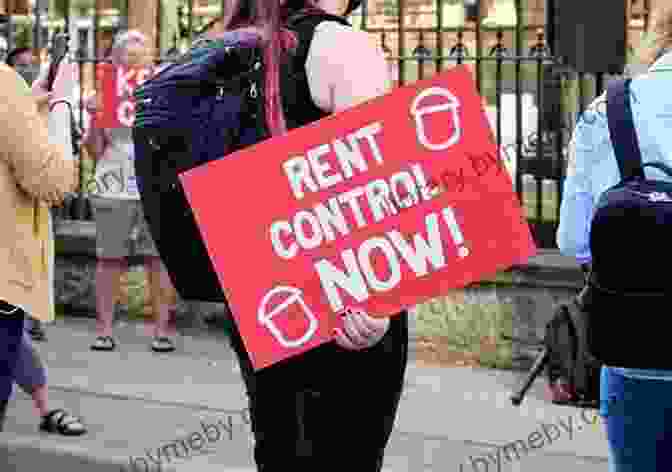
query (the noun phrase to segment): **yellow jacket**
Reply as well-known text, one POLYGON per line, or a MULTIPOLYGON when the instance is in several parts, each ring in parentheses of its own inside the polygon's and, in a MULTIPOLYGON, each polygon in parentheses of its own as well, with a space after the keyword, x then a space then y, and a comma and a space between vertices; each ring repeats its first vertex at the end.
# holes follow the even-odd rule
POLYGON ((76 189, 74 161, 66 158, 63 148, 49 143, 46 115, 38 112, 32 93, 26 82, 10 67, 0 64, 0 219, 4 227, 0 234, 0 299, 21 307, 33 317, 42 321, 52 321, 54 316, 52 276, 54 243, 50 225, 49 207, 61 203, 65 193, 76 189))

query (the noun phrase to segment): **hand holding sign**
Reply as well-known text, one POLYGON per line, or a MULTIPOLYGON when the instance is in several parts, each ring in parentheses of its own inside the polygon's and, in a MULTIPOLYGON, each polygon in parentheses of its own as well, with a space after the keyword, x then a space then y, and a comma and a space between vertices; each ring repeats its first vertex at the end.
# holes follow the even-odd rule
POLYGON ((335 342, 345 349, 354 350, 359 350, 371 347, 378 343, 384 336, 389 328, 390 323, 389 318, 373 318, 361 310, 347 308, 344 315, 343 328, 335 328, 335 342))
POLYGON ((527 259, 536 250, 508 173, 491 170, 490 156, 498 156, 490 128, 470 73, 462 66, 410 86, 395 89, 392 93, 307 126, 193 169, 179 176, 255 370, 332 341, 354 349, 367 333, 374 339, 384 333, 386 321, 376 319, 378 327, 368 319, 386 317, 527 259), (345 306, 357 306, 369 314, 338 319, 345 306), (458 174, 461 185, 455 186, 446 176, 458 174), (255 276, 249 278, 249 267, 256 267, 255 276), (440 179, 444 188, 431 185, 440 179))

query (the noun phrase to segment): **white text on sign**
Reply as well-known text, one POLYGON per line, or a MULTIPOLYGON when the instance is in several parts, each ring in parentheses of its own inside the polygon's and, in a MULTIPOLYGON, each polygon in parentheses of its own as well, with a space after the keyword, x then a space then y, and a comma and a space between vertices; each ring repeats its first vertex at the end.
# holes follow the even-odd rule
MULTIPOLYGON (((398 231, 390 231, 362 242, 358 248, 343 250, 339 264, 322 258, 314 264, 325 295, 334 311, 342 310, 344 304, 339 289, 359 302, 365 301, 373 291, 382 292, 392 290, 400 284, 402 276, 401 263, 405 263, 416 277, 422 277, 433 271, 438 271, 446 266, 446 248, 440 230, 441 221, 447 227, 461 259, 469 254, 468 248, 462 246, 464 239, 452 208, 446 207, 439 214, 435 213, 425 216, 426 238, 419 232, 411 236, 412 243, 398 231), (382 253, 388 265, 387 276, 384 280, 375 273, 372 260, 374 252, 382 253)), ((302 251, 311 251, 373 223, 398 214, 400 209, 409 208, 437 196, 429 186, 425 173, 420 164, 411 163, 407 169, 402 169, 385 179, 376 179, 297 212, 290 219, 275 221, 270 226, 270 240, 276 255, 284 259, 292 259, 302 251)), ((375 138, 383 132, 382 122, 374 122, 347 135, 345 139, 340 139, 309 149, 304 156, 295 156, 283 163, 283 167, 293 194, 297 200, 303 199, 307 192, 317 192, 366 172, 372 163, 367 161, 363 151, 365 140, 374 164, 383 165, 383 152, 375 138), (340 168, 340 173, 322 159, 331 154, 340 168)))

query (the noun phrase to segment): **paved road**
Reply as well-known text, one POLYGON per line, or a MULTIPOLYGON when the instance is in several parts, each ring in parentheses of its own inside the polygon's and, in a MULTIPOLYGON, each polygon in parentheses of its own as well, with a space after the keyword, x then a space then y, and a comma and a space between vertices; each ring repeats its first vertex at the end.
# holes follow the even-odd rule
MULTIPOLYGON (((140 324, 125 324, 116 331, 121 349, 112 353, 89 352, 88 347, 93 337, 93 321, 69 317, 48 328, 49 342, 38 345, 48 363, 53 407, 63 406, 83 415, 91 431, 80 440, 36 433, 37 422, 29 398, 19 392, 12 403, 4 432, 0 434, 0 471, 30 472, 48 469, 72 472, 169 471, 190 472, 253 471, 251 436, 245 410, 245 398, 236 363, 221 333, 194 332, 180 337, 178 353, 159 355, 149 352, 146 328, 140 324)), ((411 362, 395 431, 387 451, 385 470, 389 472, 456 472, 561 471, 590 472, 607 471, 607 446, 602 430, 591 415, 579 410, 551 405, 545 401, 537 384, 521 408, 512 408, 507 395, 521 374, 483 369, 425 367, 411 362)))

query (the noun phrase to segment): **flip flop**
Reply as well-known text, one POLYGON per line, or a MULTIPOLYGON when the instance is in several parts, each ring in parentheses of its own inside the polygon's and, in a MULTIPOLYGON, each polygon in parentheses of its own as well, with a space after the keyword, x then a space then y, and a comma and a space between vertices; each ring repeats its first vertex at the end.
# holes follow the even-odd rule
POLYGON ((167 352, 171 352, 175 351, 175 346, 171 339, 164 336, 156 337, 152 342, 151 347, 152 351, 162 353, 167 352))
POLYGON ((116 343, 113 337, 109 336, 98 336, 95 341, 93 345, 91 345, 91 349, 97 351, 113 351, 116 347, 116 343))

